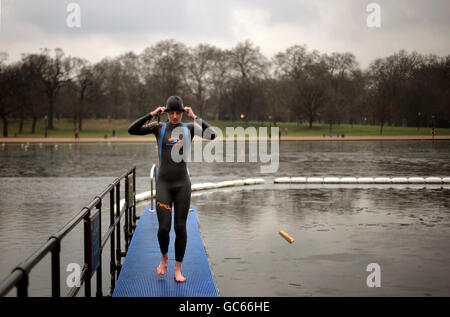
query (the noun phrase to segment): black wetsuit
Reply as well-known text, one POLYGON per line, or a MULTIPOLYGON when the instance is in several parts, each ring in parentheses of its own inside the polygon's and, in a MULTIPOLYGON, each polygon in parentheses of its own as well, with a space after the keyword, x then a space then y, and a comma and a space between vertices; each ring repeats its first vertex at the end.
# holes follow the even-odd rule
POLYGON ((194 131, 194 123, 190 123, 186 124, 180 123, 173 125, 169 122, 159 124, 155 122, 146 124, 153 117, 149 114, 138 119, 128 127, 128 132, 133 135, 140 135, 155 134, 157 141, 160 161, 156 179, 156 208, 159 225, 158 238, 162 254, 168 253, 169 238, 172 216, 171 217, 172 203, 174 210, 174 227, 176 235, 175 244, 175 258, 177 262, 182 262, 184 255, 187 241, 186 222, 190 206, 191 194, 191 184, 187 169, 185 160, 177 162, 172 159, 171 153, 173 146, 178 146, 183 145, 186 132, 189 134, 189 146, 184 145, 180 149, 180 153, 187 148, 189 153, 190 143, 196 132, 203 132, 199 136, 210 140, 214 139, 216 135, 213 129, 204 121, 198 118, 194 120, 197 127, 194 131), (181 133, 172 138, 172 131, 178 127, 181 133), (165 130, 162 140, 161 135, 162 130, 165 130), (203 133, 208 129, 208 133, 203 133))

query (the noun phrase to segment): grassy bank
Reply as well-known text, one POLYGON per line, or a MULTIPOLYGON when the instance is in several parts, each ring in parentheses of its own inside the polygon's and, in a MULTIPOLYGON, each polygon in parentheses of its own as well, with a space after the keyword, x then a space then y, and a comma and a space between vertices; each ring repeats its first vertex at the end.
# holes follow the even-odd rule
MULTIPOLYGON (((108 121, 107 119, 87 119, 83 121, 83 129, 80 134, 80 137, 111 137, 114 129, 116 137, 129 137, 127 130, 132 120, 121 119, 108 121)), ((284 136, 286 127, 289 136, 322 136, 323 134, 330 133, 330 128, 328 124, 315 123, 310 130, 308 123, 301 124, 285 122, 281 123, 276 123, 284 136)), ((340 125, 333 125, 331 132, 348 136, 380 136, 380 127, 371 125, 358 125, 342 124, 340 125)), ((44 137, 44 120, 40 119, 37 124, 35 133, 31 135, 31 120, 24 120, 23 133, 19 133, 19 120, 12 120, 8 125, 8 131, 9 137, 44 137)), ((416 127, 401 127, 385 126, 383 129, 383 136, 430 136, 430 127, 425 127, 418 128, 416 127)), ((54 122, 55 129, 47 131, 48 137, 74 137, 74 130, 73 121, 68 119, 55 119, 54 122)), ((258 127, 269 127, 269 122, 250 122, 247 124, 242 121, 207 121, 211 125, 221 129, 225 137, 226 127, 247 127, 254 126, 258 131, 258 127)), ((450 129, 437 128, 435 132, 437 136, 442 135, 450 135, 450 129)), ((3 126, 0 122, 0 134, 3 130, 3 126)))

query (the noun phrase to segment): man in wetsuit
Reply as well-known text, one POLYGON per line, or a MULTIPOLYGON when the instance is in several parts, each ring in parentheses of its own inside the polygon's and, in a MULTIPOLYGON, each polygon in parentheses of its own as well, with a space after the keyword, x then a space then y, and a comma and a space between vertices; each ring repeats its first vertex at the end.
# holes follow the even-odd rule
POLYGON ((186 158, 189 152, 191 141, 195 134, 193 125, 197 125, 196 131, 202 131, 199 136, 212 140, 216 135, 213 129, 204 121, 194 114, 191 107, 184 107, 182 99, 177 96, 170 96, 167 101, 165 107, 160 107, 140 118, 130 125, 128 132, 133 135, 140 135, 155 134, 159 148, 159 168, 156 181, 156 208, 159 226, 158 239, 162 255, 160 265, 156 268, 157 273, 163 275, 167 271, 168 259, 169 233, 172 219, 171 212, 173 203, 174 215, 174 227, 176 235, 175 244, 175 280, 183 283, 186 279, 181 272, 181 268, 187 241, 186 224, 191 198, 191 184, 186 165, 186 158), (168 112, 169 122, 161 124, 154 122, 145 124, 157 115, 168 112), (180 123, 184 111, 190 118, 194 119, 194 123, 184 124, 180 123), (173 160, 172 149, 184 156, 182 160, 173 160))

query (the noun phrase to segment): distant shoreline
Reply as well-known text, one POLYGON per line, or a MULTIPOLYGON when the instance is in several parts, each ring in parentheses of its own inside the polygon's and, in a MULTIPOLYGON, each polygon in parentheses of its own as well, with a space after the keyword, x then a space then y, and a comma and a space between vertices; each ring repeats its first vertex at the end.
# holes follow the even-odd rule
MULTIPOLYGON (((109 143, 107 142, 116 143, 156 143, 156 138, 153 136, 149 136, 145 137, 111 137, 107 138, 93 137, 86 137, 78 139, 71 137, 49 137, 45 138, 39 137, 34 138, 32 137, 0 137, 0 143, 109 143)), ((343 137, 303 136, 281 136, 280 140, 283 141, 386 141, 409 140, 427 140, 432 141, 433 139, 431 136, 347 136, 343 137)), ((443 136, 435 136, 434 140, 450 140, 450 135, 445 135, 443 136)), ((222 138, 223 140, 227 140, 229 138, 222 138)), ((242 140, 242 138, 235 138, 238 140, 242 140)), ((247 136, 245 139, 250 140, 247 136)), ((199 140, 197 137, 195 140, 199 140)))

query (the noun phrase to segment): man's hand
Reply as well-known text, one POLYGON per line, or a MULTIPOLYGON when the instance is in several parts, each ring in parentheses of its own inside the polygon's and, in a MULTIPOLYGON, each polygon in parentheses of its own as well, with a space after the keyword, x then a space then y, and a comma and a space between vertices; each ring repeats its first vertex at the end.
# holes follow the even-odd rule
POLYGON ((153 111, 149 113, 153 116, 153 117, 157 115, 159 113, 163 114, 165 110, 165 107, 161 107, 161 106, 157 108, 153 111))
POLYGON ((194 113, 191 107, 184 107, 185 110, 190 118, 194 119, 198 118, 197 117, 194 113))

